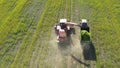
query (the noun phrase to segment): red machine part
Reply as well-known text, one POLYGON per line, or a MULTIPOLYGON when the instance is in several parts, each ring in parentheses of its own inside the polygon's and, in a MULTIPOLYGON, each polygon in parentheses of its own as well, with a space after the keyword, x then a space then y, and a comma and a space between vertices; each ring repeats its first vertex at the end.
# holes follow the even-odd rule
POLYGON ((64 29, 59 29, 58 33, 58 37, 57 38, 59 42, 66 42, 67 40, 66 33, 64 29))

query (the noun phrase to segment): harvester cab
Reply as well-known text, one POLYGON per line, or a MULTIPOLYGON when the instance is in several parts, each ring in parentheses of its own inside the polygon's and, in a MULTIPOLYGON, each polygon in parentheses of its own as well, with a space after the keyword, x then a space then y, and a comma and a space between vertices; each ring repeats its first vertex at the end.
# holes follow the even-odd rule
POLYGON ((85 30, 89 32, 89 27, 87 23, 87 20, 86 19, 82 19, 80 24, 81 28, 81 30, 85 30))
POLYGON ((67 22, 67 19, 60 19, 60 23, 61 29, 65 29, 66 31, 67 27, 67 23, 66 25, 67 22))

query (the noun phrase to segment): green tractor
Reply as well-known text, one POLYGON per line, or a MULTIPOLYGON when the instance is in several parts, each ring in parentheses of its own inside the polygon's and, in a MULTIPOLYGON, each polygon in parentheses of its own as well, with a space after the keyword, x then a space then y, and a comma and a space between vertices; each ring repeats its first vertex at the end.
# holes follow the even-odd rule
POLYGON ((82 19, 81 24, 80 22, 80 26, 81 32, 80 30, 81 37, 81 41, 80 42, 82 46, 84 59, 87 60, 96 60, 96 57, 95 48, 92 42, 90 32, 89 25, 88 27, 87 20, 86 19, 82 19))
POLYGON ((80 30, 81 36, 81 41, 83 42, 87 41, 91 41, 91 37, 89 36, 91 36, 89 31, 89 27, 87 23, 87 20, 86 19, 82 19, 81 23, 80 24, 81 32, 80 30))

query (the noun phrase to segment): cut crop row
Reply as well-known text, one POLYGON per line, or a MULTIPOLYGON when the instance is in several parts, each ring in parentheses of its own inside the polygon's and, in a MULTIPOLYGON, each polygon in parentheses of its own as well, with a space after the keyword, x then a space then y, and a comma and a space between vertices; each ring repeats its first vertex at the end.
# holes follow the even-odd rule
MULTIPOLYGON (((22 40, 25 36, 26 39, 26 36, 29 37, 34 33, 34 30, 36 25, 35 21, 38 21, 33 19, 37 19, 38 16, 34 17, 38 12, 39 12, 39 16, 41 11, 39 11, 37 10, 39 9, 34 9, 37 11, 34 12, 29 13, 31 12, 27 13, 28 12, 22 12, 18 13, 20 14, 20 17, 18 17, 19 23, 17 26, 16 30, 15 28, 14 31, 10 34, 9 35, 9 36, 5 42, 6 43, 2 44, 4 46, 1 50, 0 56, 1 58, 0 64, 1 63, 0 67, 4 67, 2 68, 6 67, 9 67, 10 65, 13 61, 16 54, 18 50, 20 45, 21 45, 22 40), (32 13, 36 13, 34 15, 30 14, 32 13)), ((38 5, 43 5, 41 4, 40 4, 38 5)), ((25 10, 27 11, 26 8, 25 10)), ((38 6, 37 8, 39 8, 38 6)))

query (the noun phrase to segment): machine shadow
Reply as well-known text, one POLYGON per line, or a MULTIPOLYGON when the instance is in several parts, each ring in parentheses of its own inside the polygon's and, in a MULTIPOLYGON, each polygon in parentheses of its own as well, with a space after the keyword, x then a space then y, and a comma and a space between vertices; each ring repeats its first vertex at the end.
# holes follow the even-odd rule
POLYGON ((73 31, 75 32, 74 28, 73 30, 72 30, 68 31, 67 36, 68 41, 66 42, 58 42, 58 48, 62 54, 67 55, 71 55, 71 50, 72 52, 71 45, 72 41, 71 36, 72 33, 73 35, 73 31))
POLYGON ((68 42, 58 42, 58 48, 60 51, 62 55, 70 55, 71 53, 71 41, 70 43, 71 39, 71 36, 68 36, 70 37, 66 37, 68 38, 68 42))
POLYGON ((81 43, 83 50, 83 55, 85 60, 91 60, 96 61, 96 55, 95 48, 92 42, 81 42, 81 43))
POLYGON ((71 53, 71 57, 75 60, 81 64, 82 64, 89 67, 91 65, 86 63, 84 62, 83 62, 77 58, 73 55, 71 53))

